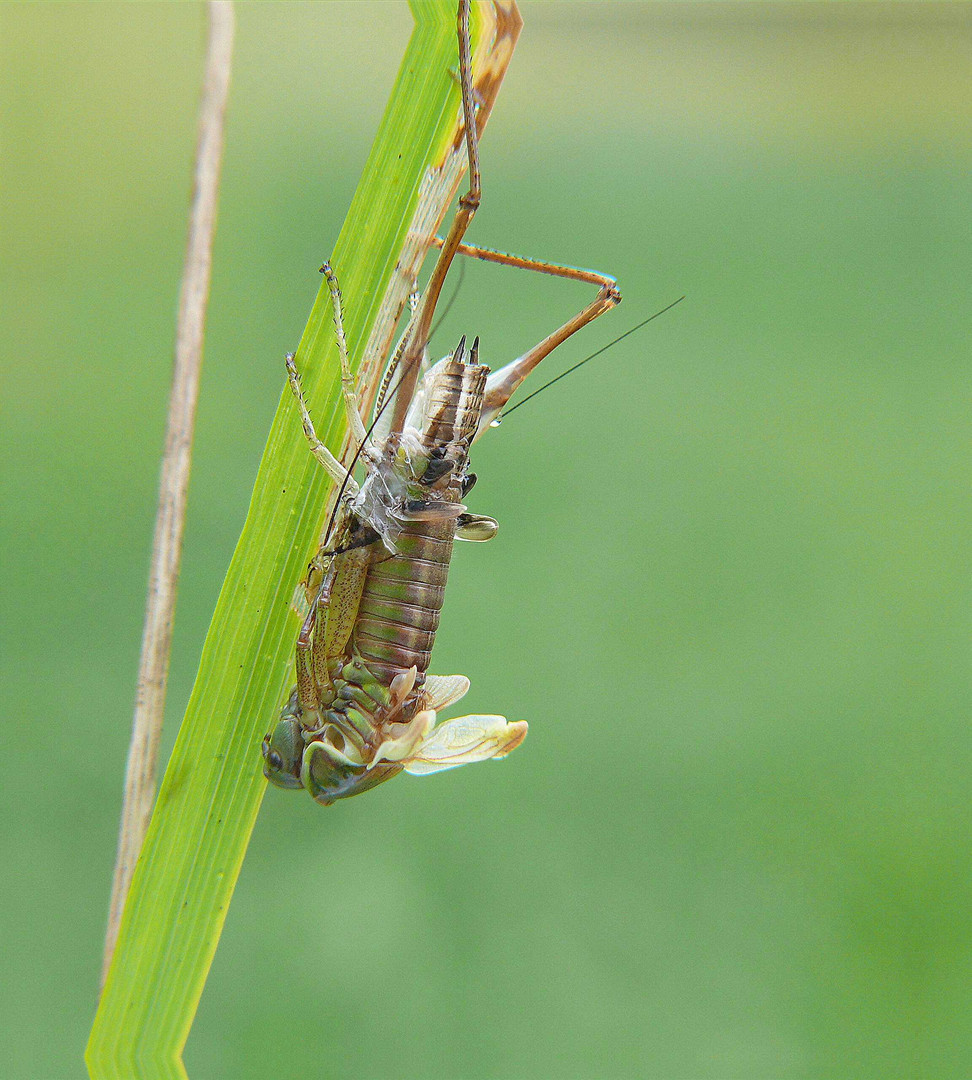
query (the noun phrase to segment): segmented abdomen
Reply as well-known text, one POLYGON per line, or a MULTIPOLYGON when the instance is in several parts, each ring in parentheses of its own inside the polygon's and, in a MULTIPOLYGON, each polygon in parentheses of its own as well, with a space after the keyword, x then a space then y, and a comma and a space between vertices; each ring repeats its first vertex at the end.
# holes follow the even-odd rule
MULTIPOLYGON (((455 535, 456 517, 436 521, 416 520, 407 523, 395 541, 397 555, 371 564, 362 595, 353 641, 366 666, 388 686, 396 674, 415 666, 420 677, 427 671, 441 610, 455 535)), ((454 359, 442 363, 429 389, 421 435, 430 463, 427 480, 430 499, 459 504, 469 449, 481 416, 485 381, 489 370, 485 366, 454 359), (447 473, 435 468, 437 462, 448 463, 447 473)))
POLYGON ((369 669, 386 685, 400 672, 415 666, 421 676, 427 671, 441 610, 452 552, 455 521, 442 522, 412 522, 405 527, 396 541, 398 555, 373 563, 369 569, 361 600, 354 635, 354 645, 369 669))

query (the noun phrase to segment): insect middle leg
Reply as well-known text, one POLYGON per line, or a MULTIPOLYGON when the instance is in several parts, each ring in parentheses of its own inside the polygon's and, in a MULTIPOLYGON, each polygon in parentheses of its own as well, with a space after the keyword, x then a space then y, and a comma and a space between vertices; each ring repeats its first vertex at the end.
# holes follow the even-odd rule
MULTIPOLYGON (((336 339, 340 358, 342 391, 348 423, 355 446, 368 461, 375 461, 379 456, 370 439, 361 417, 352 373, 350 367, 347 344, 343 324, 343 302, 337 278, 329 263, 325 262, 321 267, 331 296, 336 339)), ((317 434, 303 394, 299 372, 296 366, 295 356, 291 352, 286 358, 288 377, 292 391, 297 401, 304 432, 315 458, 321 463, 335 483, 342 486, 350 498, 357 494, 358 486, 341 463, 322 442, 317 434)))
POLYGON ((358 493, 358 485, 342 464, 331 452, 318 436, 304 397, 299 372, 296 366, 295 354, 289 352, 285 358, 289 383, 297 403, 304 433, 314 457, 324 468, 335 484, 343 487, 350 499, 358 493))
POLYGON ((363 455, 370 460, 376 460, 379 455, 373 446, 361 416, 353 375, 350 368, 348 349, 343 326, 343 303, 337 277, 329 263, 325 262, 320 268, 325 277, 331 297, 336 340, 338 345, 341 369, 342 393, 352 438, 356 448, 360 448, 363 455))

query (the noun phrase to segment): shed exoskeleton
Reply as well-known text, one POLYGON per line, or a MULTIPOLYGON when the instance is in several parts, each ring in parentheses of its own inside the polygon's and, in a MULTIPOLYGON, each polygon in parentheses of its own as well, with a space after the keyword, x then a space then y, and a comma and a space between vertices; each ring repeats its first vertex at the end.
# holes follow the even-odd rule
POLYGON ((460 0, 458 18, 459 62, 469 179, 427 287, 389 367, 372 426, 367 430, 360 414, 343 333, 342 304, 336 276, 329 265, 322 266, 331 292, 349 427, 366 475, 360 485, 318 438, 302 395, 295 357, 287 356, 288 374, 311 450, 344 494, 321 548, 311 565, 305 585, 308 608, 296 645, 296 684, 274 729, 263 740, 264 773, 277 787, 305 789, 324 805, 366 790, 402 771, 420 775, 509 754, 526 736, 528 723, 493 715, 470 715, 436 723, 438 713, 464 696, 470 683, 463 675, 438 676, 427 674, 455 539, 488 541, 499 527, 493 519, 469 513, 463 501, 476 479, 469 471, 469 448, 495 421, 520 383, 558 344, 621 300, 612 277, 464 245, 462 239, 481 198, 469 36, 469 0, 460 0), (599 294, 589 305, 524 355, 493 373, 479 359, 479 338, 467 349, 464 338, 452 354, 429 369, 426 356, 432 315, 447 272, 456 253, 596 284, 599 294))

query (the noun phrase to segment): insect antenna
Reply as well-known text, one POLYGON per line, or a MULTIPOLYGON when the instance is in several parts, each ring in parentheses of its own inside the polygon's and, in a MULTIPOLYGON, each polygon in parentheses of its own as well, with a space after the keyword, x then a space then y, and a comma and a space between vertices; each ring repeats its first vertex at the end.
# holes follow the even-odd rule
MULTIPOLYGON (((376 409, 381 409, 389 392, 390 383, 400 363, 406 347, 412 326, 412 319, 408 325, 385 372, 376 400, 376 409)), ((439 317, 429 332, 429 342, 436 333, 451 310, 458 296, 464 281, 466 262, 459 262, 458 279, 450 297, 439 317)))
POLYGON ((588 362, 597 357, 630 335, 639 330, 652 321, 673 308, 685 298, 684 295, 656 312, 582 360, 578 362, 501 413, 500 417, 493 421, 494 426, 515 410, 588 362))
POLYGON ((457 298, 462 287, 465 274, 466 261, 459 262, 458 277, 455 287, 445 306, 429 333, 429 340, 433 337, 441 326, 451 310, 457 298))

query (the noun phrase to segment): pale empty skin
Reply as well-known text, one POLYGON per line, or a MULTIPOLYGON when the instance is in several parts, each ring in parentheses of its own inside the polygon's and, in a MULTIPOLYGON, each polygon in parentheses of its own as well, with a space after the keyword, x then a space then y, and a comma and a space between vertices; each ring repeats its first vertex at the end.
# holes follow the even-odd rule
POLYGON ((523 379, 559 344, 621 300, 612 277, 464 245, 462 239, 480 201, 480 180, 469 40, 469 0, 461 0, 458 15, 459 66, 470 183, 462 197, 427 288, 390 363, 370 429, 362 421, 344 339, 341 298, 336 275, 327 263, 323 268, 331 293, 349 429, 366 476, 360 485, 319 440, 304 401, 294 356, 287 356, 288 375, 312 452, 342 491, 337 510, 304 584, 308 609, 296 645, 296 684, 274 730, 263 739, 264 774, 278 787, 304 788, 322 805, 360 793, 403 771, 421 775, 510 754, 527 735, 527 723, 493 715, 469 715, 437 723, 437 713, 459 700, 470 687, 467 677, 427 674, 455 539, 488 541, 499 527, 492 518, 470 514, 463 502, 476 480, 469 470, 470 446, 493 424, 523 379), (588 306, 518 359, 494 372, 479 360, 479 338, 467 349, 464 337, 452 355, 429 367, 427 345, 435 304, 456 253, 596 284, 600 291, 588 306))

